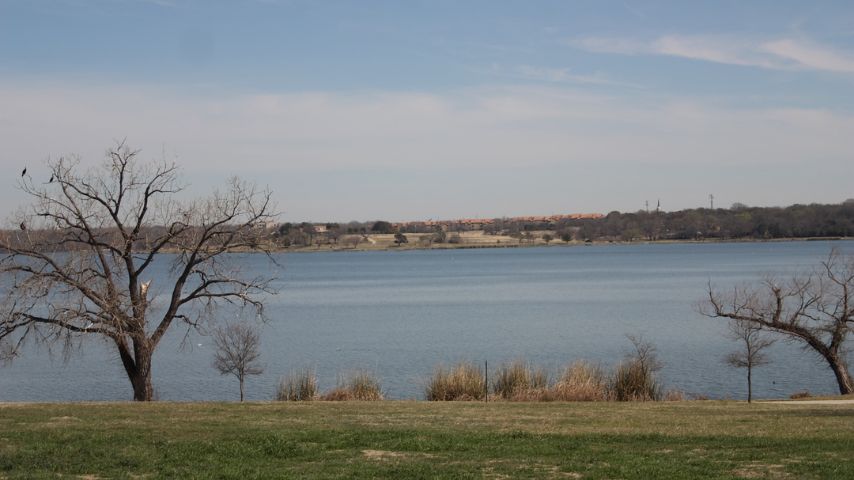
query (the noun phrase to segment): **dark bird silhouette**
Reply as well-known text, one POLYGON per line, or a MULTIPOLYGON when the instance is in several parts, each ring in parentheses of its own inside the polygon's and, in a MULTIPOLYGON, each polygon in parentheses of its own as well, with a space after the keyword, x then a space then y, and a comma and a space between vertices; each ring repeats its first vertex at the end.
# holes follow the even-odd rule
POLYGON ((21 177, 24 177, 25 176, 27 172, 27 168, 25 167, 22 172, 21 175, 21 177))
POLYGON ((52 174, 50 178, 48 183, 53 183, 55 179, 55 176, 52 174))
POLYGON ((25 223, 23 222, 21 222, 19 226, 20 228, 20 230, 25 231, 27 228, 25 223))

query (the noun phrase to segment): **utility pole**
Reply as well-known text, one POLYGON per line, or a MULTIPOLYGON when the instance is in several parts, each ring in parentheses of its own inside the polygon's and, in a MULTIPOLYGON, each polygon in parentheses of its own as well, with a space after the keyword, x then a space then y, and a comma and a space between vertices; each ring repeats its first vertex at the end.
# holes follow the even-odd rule
POLYGON ((710 209, 713 210, 714 210, 714 195, 712 194, 709 195, 710 203, 710 209))
POLYGON ((649 202, 647 199, 645 202, 645 208, 647 215, 649 212, 649 202))

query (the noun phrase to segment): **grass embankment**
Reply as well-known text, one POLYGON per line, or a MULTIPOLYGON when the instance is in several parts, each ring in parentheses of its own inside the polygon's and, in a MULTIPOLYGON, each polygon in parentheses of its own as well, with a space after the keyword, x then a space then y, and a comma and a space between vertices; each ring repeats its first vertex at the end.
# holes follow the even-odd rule
POLYGON ((243 404, 10 404, 0 406, 0 478, 48 478, 84 476, 103 478, 142 477, 247 478, 268 477, 331 478, 551 478, 854 478, 854 408, 849 405, 810 405, 748 404, 735 402, 606 403, 345 402, 243 404))

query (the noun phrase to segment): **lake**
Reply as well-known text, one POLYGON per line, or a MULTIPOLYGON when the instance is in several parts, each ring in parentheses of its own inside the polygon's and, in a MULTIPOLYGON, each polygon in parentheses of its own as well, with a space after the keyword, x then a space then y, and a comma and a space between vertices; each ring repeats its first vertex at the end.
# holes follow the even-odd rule
MULTIPOLYGON (((522 358, 554 370, 579 358, 611 366, 632 347, 625 335, 641 335, 656 345, 664 367, 660 375, 666 387, 712 398, 746 398, 744 372, 724 365, 722 358, 739 346, 725 337, 726 321, 699 316, 695 305, 703 299, 708 280, 720 288, 757 280, 764 274, 786 275, 816 266, 835 247, 846 253, 854 253, 854 241, 746 243, 556 246, 542 248, 302 253, 280 255, 281 271, 262 255, 240 255, 242 266, 248 273, 277 274, 279 294, 266 299, 269 321, 262 329, 262 357, 265 373, 247 380, 247 399, 271 400, 279 377, 295 368, 314 367, 322 389, 334 386, 339 375, 365 368, 377 374, 389 399, 422 398, 425 381, 436 365, 468 360, 480 363, 488 359, 491 370, 502 362, 522 358)), ((102 341, 88 341, 64 363, 62 354, 32 345, 13 365, 0 368, 0 401, 130 400, 131 390, 114 349, 102 341)), ((237 380, 219 375, 211 366, 211 338, 191 332, 184 341, 185 330, 173 329, 155 353, 154 385, 161 400, 236 400, 237 380)), ((837 393, 831 370, 815 356, 795 345, 779 341, 771 350, 772 364, 754 371, 754 395, 780 399, 804 388, 815 394, 837 393)), ((152 292, 165 283, 165 261, 153 275, 152 292)))

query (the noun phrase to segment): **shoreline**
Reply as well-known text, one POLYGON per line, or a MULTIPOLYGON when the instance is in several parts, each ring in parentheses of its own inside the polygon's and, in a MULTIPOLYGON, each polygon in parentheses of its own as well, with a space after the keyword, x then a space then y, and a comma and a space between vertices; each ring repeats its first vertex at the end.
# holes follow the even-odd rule
POLYGON ((567 242, 553 242, 548 244, 544 242, 524 243, 507 243, 501 244, 495 243, 467 244, 463 243, 455 244, 446 243, 428 246, 418 245, 405 245, 401 246, 389 245, 374 245, 351 247, 326 246, 284 247, 271 248, 270 253, 312 253, 335 252, 368 252, 391 251, 440 250, 488 249, 531 248, 543 247, 552 248, 565 248, 599 246, 656 245, 689 244, 719 244, 742 243, 772 243, 824 241, 853 241, 854 237, 788 237, 784 238, 758 239, 743 238, 739 239, 674 240, 651 240, 627 242, 623 241, 608 241, 600 240, 588 242, 577 241, 567 242))

